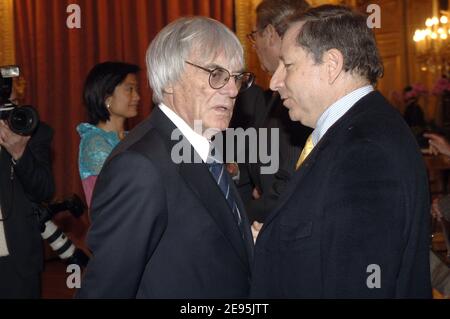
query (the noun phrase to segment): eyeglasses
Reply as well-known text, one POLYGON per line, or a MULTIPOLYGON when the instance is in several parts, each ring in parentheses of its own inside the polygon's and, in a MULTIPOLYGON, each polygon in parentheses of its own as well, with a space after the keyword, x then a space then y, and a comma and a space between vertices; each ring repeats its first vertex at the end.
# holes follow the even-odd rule
POLYGON ((211 88, 216 89, 220 89, 224 87, 229 81, 232 76, 235 80, 236 86, 240 92, 244 91, 249 88, 253 84, 255 77, 253 73, 249 72, 243 72, 235 75, 231 75, 230 72, 223 68, 219 67, 215 68, 211 70, 187 61, 184 62, 202 70, 209 73, 209 84, 211 88))
POLYGON ((246 36, 251 43, 254 44, 256 41, 256 35, 258 32, 258 30, 254 30, 252 31, 246 35, 246 36))

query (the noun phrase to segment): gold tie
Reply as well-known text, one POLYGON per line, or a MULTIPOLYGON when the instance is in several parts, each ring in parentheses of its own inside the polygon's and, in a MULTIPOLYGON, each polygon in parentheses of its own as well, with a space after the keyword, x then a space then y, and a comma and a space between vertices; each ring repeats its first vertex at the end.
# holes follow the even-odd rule
POLYGON ((310 134, 306 141, 306 142, 302 151, 296 164, 296 168, 295 168, 297 171, 303 162, 307 157, 314 147, 312 140, 312 134, 310 134))

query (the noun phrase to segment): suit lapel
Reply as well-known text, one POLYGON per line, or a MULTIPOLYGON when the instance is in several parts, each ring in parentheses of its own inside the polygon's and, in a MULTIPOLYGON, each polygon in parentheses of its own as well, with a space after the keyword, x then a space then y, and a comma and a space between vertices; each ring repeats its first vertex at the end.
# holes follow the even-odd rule
POLYGON ((327 140, 321 140, 317 146, 313 148, 311 152, 302 164, 298 171, 294 172, 292 180, 290 181, 286 190, 280 198, 276 208, 267 216, 264 224, 267 225, 274 219, 282 209, 284 205, 293 194, 297 187, 312 169, 320 156, 320 154, 329 144, 327 140))
POLYGON ((335 123, 331 126, 303 163, 299 170, 294 173, 293 178, 285 192, 281 197, 277 206, 267 217, 265 221, 265 225, 268 225, 280 212, 287 201, 293 194, 295 190, 309 172, 314 166, 323 151, 327 148, 330 143, 333 143, 333 139, 337 136, 338 132, 348 126, 351 121, 365 110, 367 105, 373 99, 381 98, 381 94, 377 91, 373 91, 365 96, 355 103, 350 110, 346 113, 335 123))
MULTIPOLYGON (((191 163, 181 163, 177 165, 180 174, 205 207, 208 212, 216 223, 218 227, 229 241, 247 269, 249 266, 247 248, 248 244, 243 242, 241 234, 226 200, 216 182, 207 167, 205 163, 194 163, 193 157, 201 158, 190 143, 191 163)), ((171 139, 172 132, 177 128, 157 106, 152 113, 150 121, 152 125, 156 128, 163 138, 170 155, 172 148, 180 141, 171 139)), ((238 206, 242 214, 245 214, 244 206, 239 201, 238 206)), ((234 198, 238 199, 237 191, 234 198)), ((235 190, 232 185, 233 192, 235 190)), ((248 220, 245 224, 248 225, 248 220)), ((250 239, 252 238, 250 232, 250 239)))
MULTIPOLYGON (((240 213, 241 214, 245 232, 244 237, 244 242, 247 252, 249 264, 252 264, 254 249, 253 235, 252 234, 244 203, 243 203, 239 193, 233 181, 230 185, 232 193, 234 197, 240 213)), ((237 229, 238 229, 237 223, 234 223, 237 229)))
MULTIPOLYGON (((247 253, 238 227, 232 215, 230 208, 217 184, 204 163, 181 163, 179 166, 179 170, 180 174, 184 179, 206 208, 206 209, 216 223, 218 227, 229 241, 244 264, 247 268, 249 266, 247 253)), ((239 208, 243 214, 242 206, 239 208)))

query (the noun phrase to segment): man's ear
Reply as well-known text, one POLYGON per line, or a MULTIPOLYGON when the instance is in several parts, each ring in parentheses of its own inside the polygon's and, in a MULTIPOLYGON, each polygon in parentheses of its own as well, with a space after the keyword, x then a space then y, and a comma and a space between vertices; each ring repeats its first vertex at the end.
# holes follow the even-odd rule
POLYGON ((325 62, 327 68, 328 82, 330 85, 334 83, 343 70, 344 59, 342 54, 339 50, 335 49, 330 49, 324 53, 324 64, 325 62))
POLYGON ((264 31, 266 34, 267 32, 267 37, 270 46, 279 45, 281 44, 281 38, 276 30, 273 25, 269 24, 270 25, 267 25, 264 31))
POLYGON ((162 91, 164 92, 162 93, 168 94, 172 94, 174 93, 174 89, 172 85, 170 83, 169 85, 165 87, 162 91))

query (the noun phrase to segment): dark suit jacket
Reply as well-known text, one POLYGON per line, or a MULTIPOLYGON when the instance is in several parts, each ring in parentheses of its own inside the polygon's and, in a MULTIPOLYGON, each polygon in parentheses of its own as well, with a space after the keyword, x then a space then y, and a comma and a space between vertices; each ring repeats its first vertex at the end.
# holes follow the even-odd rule
MULTIPOLYGON (((256 220, 263 222, 266 216, 276 207, 279 197, 283 193, 291 178, 295 170, 295 165, 306 141, 312 129, 305 126, 297 122, 291 121, 287 108, 283 106, 282 101, 278 93, 269 90, 265 92, 266 107, 258 107, 253 126, 258 129, 268 129, 267 146, 268 154, 276 153, 276 150, 272 144, 271 129, 275 128, 279 129, 278 148, 279 164, 279 168, 275 174, 261 174, 261 167, 268 165, 259 160, 257 163, 250 163, 248 167, 250 178, 255 186, 262 192, 260 199, 248 201, 247 206, 248 213, 251 221, 256 220)), ((254 95, 262 94, 254 91, 254 95)), ((254 99, 260 103, 261 99, 254 99)))
POLYGON ((269 298, 431 298, 429 259, 429 200, 427 175, 420 151, 409 129, 397 111, 377 92, 372 92, 359 101, 329 129, 296 173, 274 212, 268 216, 256 242, 251 296, 269 298), (380 288, 368 289, 367 282, 377 282, 369 275, 376 274, 370 265, 378 265, 381 271, 380 288))
MULTIPOLYGON (((241 128, 245 130, 252 128, 257 128, 256 123, 261 121, 260 117, 262 116, 266 117, 268 104, 266 102, 264 91, 258 85, 253 85, 246 91, 239 93, 235 104, 232 118, 229 127, 232 128, 241 128)), ((245 155, 245 162, 238 162, 240 174, 239 180, 235 183, 243 201, 246 204, 252 200, 252 192, 255 185, 256 177, 251 175, 249 161, 249 141, 245 140, 247 144, 243 147, 235 147, 236 162, 242 151, 245 155)), ((224 138, 226 138, 226 134, 224 134, 224 138)))
MULTIPOLYGON (((92 224, 87 240, 93 256, 88 265, 77 297, 85 298, 243 298, 248 296, 250 276, 249 264, 252 258, 253 241, 248 223, 244 215, 245 231, 243 239, 228 204, 205 163, 187 163, 175 164, 171 158, 171 149, 178 141, 171 141, 171 134, 175 127, 159 108, 155 108, 150 117, 129 133, 125 140, 116 147, 105 164, 98 178, 94 192, 92 206, 92 224)), ((241 212, 245 211, 236 190, 233 186, 232 190, 241 212)))
POLYGON ((50 149, 53 132, 49 126, 41 122, 27 145, 23 155, 14 167, 11 161, 11 156, 3 147, 0 153, 0 200, 4 222, 5 234, 11 259, 14 263, 18 272, 24 276, 41 271, 43 266, 43 259, 42 240, 40 234, 40 226, 36 215, 32 207, 33 202, 38 203, 50 199, 54 191, 54 182, 51 167, 51 153, 50 149), (11 170, 12 166, 14 171, 13 178, 11 181, 11 170))

